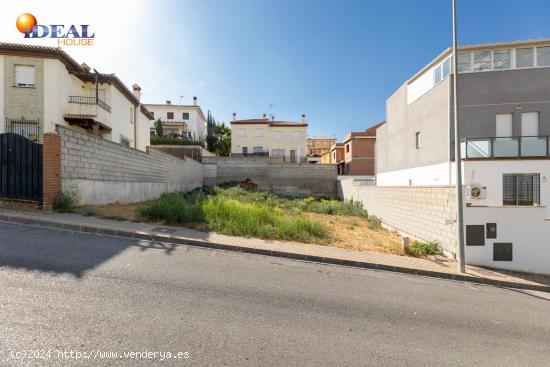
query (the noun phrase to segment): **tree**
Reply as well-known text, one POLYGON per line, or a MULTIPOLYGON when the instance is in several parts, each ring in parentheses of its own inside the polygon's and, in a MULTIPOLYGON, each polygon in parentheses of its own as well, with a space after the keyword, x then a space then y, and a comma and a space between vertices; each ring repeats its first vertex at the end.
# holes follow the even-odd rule
POLYGON ((231 149, 231 130, 228 126, 227 128, 224 123, 217 123, 215 127, 218 132, 217 140, 214 146, 214 152, 219 156, 229 156, 231 149))
POLYGON ((156 120, 154 124, 155 130, 156 135, 162 137, 163 135, 163 128, 161 119, 160 118, 156 120))
POLYGON ((215 152, 215 147, 218 140, 218 138, 216 132, 216 123, 210 111, 208 111, 207 120, 207 131, 206 140, 207 150, 211 152, 215 152))

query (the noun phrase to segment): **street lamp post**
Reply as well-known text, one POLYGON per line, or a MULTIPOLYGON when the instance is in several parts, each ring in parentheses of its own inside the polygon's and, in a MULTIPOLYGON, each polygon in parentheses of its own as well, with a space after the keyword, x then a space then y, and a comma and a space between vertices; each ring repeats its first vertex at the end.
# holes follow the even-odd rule
POLYGON ((452 0, 453 26, 453 105, 454 131, 455 165, 456 172, 455 176, 456 180, 456 192, 457 232, 458 247, 457 249, 458 271, 465 274, 465 257, 464 234, 463 211, 462 174, 462 166, 459 127, 458 93, 458 58, 457 53, 458 49, 457 34, 457 25, 456 0, 452 0))

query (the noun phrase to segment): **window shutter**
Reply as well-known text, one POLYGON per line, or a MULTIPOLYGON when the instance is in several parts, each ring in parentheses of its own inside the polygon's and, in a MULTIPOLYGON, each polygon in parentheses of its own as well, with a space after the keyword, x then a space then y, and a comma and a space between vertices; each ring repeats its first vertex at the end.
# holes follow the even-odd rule
POLYGON ((15 65, 15 84, 19 86, 35 86, 35 69, 33 66, 29 66, 15 65))

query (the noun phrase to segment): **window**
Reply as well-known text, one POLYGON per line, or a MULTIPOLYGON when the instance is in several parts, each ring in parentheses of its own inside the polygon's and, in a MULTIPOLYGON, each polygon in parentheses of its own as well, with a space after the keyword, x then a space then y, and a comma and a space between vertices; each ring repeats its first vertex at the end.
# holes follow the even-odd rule
POLYGON ((167 112, 167 119, 172 120, 174 119, 174 112, 167 112))
POLYGON ((539 137, 539 112, 528 112, 526 113, 522 113, 521 118, 521 132, 523 137, 539 137))
POLYGON ((440 64, 439 66, 435 68, 434 73, 434 84, 438 84, 442 79, 442 67, 440 64))
POLYGON ((497 50, 493 52, 493 69, 496 70, 500 70, 507 69, 511 68, 511 51, 509 50, 497 50))
POLYGON ((189 120, 189 113, 185 112, 183 112, 182 115, 182 120, 189 120))
POLYGON ((520 206, 532 206, 540 204, 540 174, 503 174, 503 205, 520 206))
POLYGON ((237 131, 237 136, 242 137, 246 136, 245 135, 245 129, 243 128, 238 128, 237 131))
POLYGON ((420 138, 420 132, 416 132, 415 135, 415 145, 416 149, 420 149, 421 145, 420 138))
POLYGON ((350 144, 346 144, 346 153, 349 153, 350 151, 350 144))
POLYGON ((537 66, 541 67, 542 66, 550 66, 550 47, 538 47, 537 50, 537 66))
POLYGON ((471 71, 471 53, 458 53, 458 72, 467 72, 471 71))
POLYGON ((534 49, 532 48, 519 48, 521 49, 516 49, 516 67, 519 68, 524 68, 533 67, 534 65, 534 49))
POLYGON ((274 149, 272 152, 272 156, 275 157, 284 157, 285 153, 284 149, 274 149))
POLYGON ((256 128, 254 131, 254 135, 255 137, 259 137, 263 136, 263 129, 261 128, 256 128))
POLYGON ((444 79, 450 74, 451 70, 451 60, 452 59, 448 58, 443 62, 442 67, 442 78, 444 79))
POLYGON ((242 147, 242 152, 243 156, 247 156, 248 154, 248 147, 242 147))
POLYGON ((292 138, 296 140, 299 139, 300 139, 301 135, 301 132, 297 131, 296 131, 292 133, 292 138))
POLYGON ((336 152, 333 152, 333 158, 335 161, 336 157, 336 152))
POLYGON ((477 52, 473 52, 473 71, 483 71, 490 70, 491 68, 491 51, 481 51, 477 52))
POLYGON ((496 117, 496 137, 509 137, 513 136, 513 114, 497 114, 496 117))
POLYGON ((279 131, 277 131, 273 133, 273 139, 280 140, 283 138, 283 132, 279 131))
POLYGON ((253 147, 253 153, 256 154, 260 154, 264 152, 264 150, 262 146, 257 146, 253 147))
POLYGON ((15 85, 21 87, 35 87, 35 70, 34 66, 30 66, 16 65, 15 68, 15 85))

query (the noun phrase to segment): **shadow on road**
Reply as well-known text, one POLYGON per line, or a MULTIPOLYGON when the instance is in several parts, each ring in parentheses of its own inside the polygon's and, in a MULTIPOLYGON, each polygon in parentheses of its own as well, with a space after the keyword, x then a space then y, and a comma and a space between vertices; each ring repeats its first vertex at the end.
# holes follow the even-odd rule
POLYGON ((162 250, 169 255, 176 249, 175 245, 142 240, 128 239, 52 230, 21 225, 0 223, 0 267, 8 267, 57 273, 69 273, 80 279, 86 271, 96 268, 121 253, 130 246, 139 246, 144 251, 148 249, 162 250))

